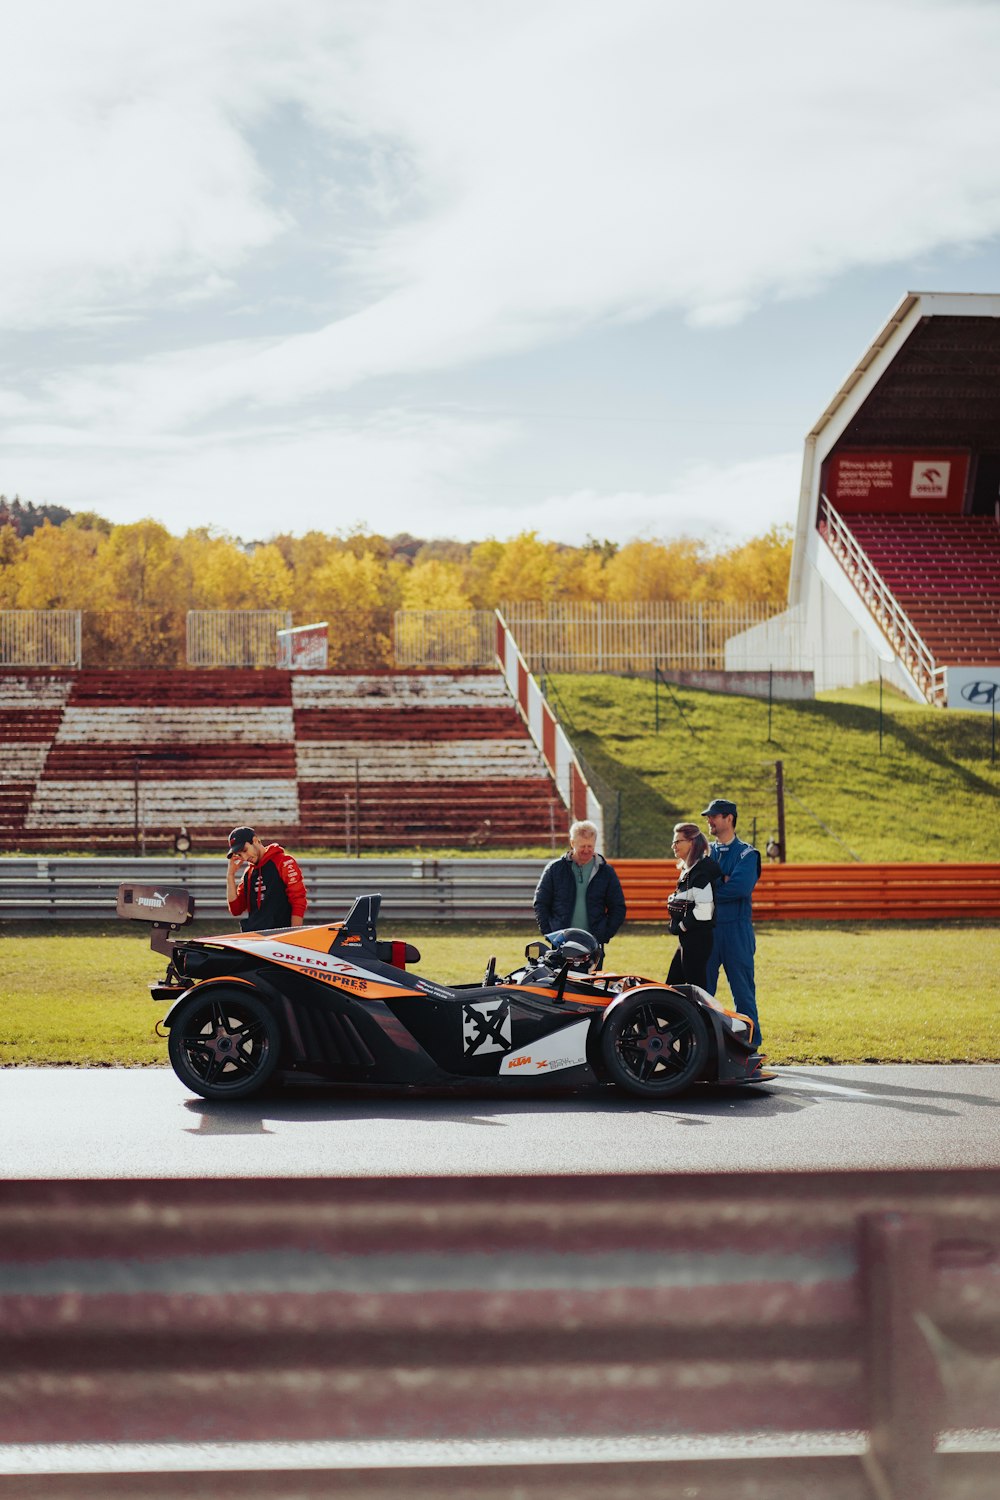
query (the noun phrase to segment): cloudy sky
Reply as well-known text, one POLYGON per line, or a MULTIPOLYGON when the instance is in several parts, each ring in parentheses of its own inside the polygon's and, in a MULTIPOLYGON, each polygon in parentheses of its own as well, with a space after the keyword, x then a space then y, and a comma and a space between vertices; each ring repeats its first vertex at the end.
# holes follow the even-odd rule
POLYGON ((683 0, 174 0, 167 6, 116 0, 0 0, 0 492, 129 521, 153 515, 175 531, 206 524, 247 539, 312 528, 475 538, 533 529, 556 540, 677 536, 740 538, 793 519, 804 435, 906 290, 1000 291, 1000 10, 998 0, 683 0))

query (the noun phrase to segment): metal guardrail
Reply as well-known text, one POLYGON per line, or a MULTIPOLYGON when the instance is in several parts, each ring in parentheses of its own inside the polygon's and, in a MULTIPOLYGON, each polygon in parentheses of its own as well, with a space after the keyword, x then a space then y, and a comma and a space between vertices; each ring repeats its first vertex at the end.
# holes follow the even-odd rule
POLYGON ((757 603, 734 603, 727 601, 604 601, 560 600, 545 604, 531 601, 503 601, 499 607, 531 672, 631 672, 651 670, 657 661, 664 667, 692 670, 724 669, 727 639, 765 622, 777 612, 770 606, 757 603))
MULTIPOLYGON (((545 859, 385 859, 304 859, 300 861, 309 897, 307 920, 321 922, 343 917, 357 894, 381 892, 383 917, 387 922, 421 920, 524 922, 534 931, 532 899, 545 859)), ((1000 917, 1000 862, 976 864, 973 880, 945 880, 949 867, 938 864, 831 864, 765 865, 753 899, 757 921, 796 920, 905 921, 1000 917)), ((225 873, 221 860, 170 858, 90 858, 0 857, 0 920, 98 920, 114 916, 118 883, 129 880, 187 889, 195 896, 197 918, 232 922, 225 900, 225 873)), ((625 894, 630 922, 666 922, 666 898, 675 883, 676 869, 672 860, 614 860, 625 894)))
POLYGON ((91 1474, 45 1474, 36 1448, 33 1479, 0 1482, 21 1496, 204 1495, 492 1496, 492 1500, 680 1500, 680 1496, 781 1500, 984 1500, 998 1494, 1000 1380, 1000 1171, 959 1169, 942 1172, 751 1173, 533 1177, 0 1181, 0 1446, 89 1444, 91 1474), (436 1488, 399 1458, 358 1471, 357 1445, 417 1444, 443 1455, 436 1488), (124 1444, 190 1454, 186 1473, 113 1476, 124 1444), (307 1476, 284 1446, 262 1463, 265 1444, 315 1445, 307 1476), (475 1443, 519 1445, 519 1458, 474 1460, 475 1443), (245 1443, 256 1449, 258 1483, 246 1483, 245 1443), (206 1452, 216 1471, 188 1487, 206 1452), (614 1443, 616 1459, 601 1464, 600 1443, 614 1443), (229 1444, 233 1474, 216 1461, 229 1444))
POLYGON ((278 657, 278 632, 292 627, 292 612, 285 610, 188 610, 186 615, 186 657, 188 667, 275 667, 278 657))
MULTIPOLYGON (((300 861, 309 899, 307 920, 328 921, 345 916, 356 894, 382 892, 382 917, 386 920, 523 920, 534 929, 531 899, 545 862, 541 859, 482 860, 384 859, 304 859, 300 861)), ((129 880, 188 889, 195 897, 196 918, 233 922, 225 901, 225 861, 177 858, 80 858, 0 857, 0 920, 114 918, 118 883, 129 880)))
POLYGON ((81 610, 8 609, 0 611, 0 667, 55 667, 80 668, 82 660, 81 635, 81 610))

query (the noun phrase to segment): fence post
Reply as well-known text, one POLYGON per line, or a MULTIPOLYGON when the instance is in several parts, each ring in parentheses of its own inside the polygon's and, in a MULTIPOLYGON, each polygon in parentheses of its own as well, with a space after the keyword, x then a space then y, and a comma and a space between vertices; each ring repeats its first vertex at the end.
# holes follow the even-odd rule
POLYGON ((356 855, 359 859, 361 855, 361 819, 360 796, 360 779, 359 760, 355 758, 355 829, 356 855))
POLYGON ((779 863, 787 863, 787 856, 785 826, 785 801, 784 794, 783 761, 778 759, 775 763, 775 781, 777 813, 779 856, 779 863))
POLYGON ((894 1500, 930 1500, 940 1493, 935 1474, 935 1437, 941 1404, 941 1388, 936 1360, 928 1341, 927 1321, 932 1260, 932 1230, 926 1218, 894 1212, 867 1215, 863 1221, 861 1243, 863 1282, 867 1303, 871 1447, 865 1461, 879 1494, 886 1494, 894 1500))

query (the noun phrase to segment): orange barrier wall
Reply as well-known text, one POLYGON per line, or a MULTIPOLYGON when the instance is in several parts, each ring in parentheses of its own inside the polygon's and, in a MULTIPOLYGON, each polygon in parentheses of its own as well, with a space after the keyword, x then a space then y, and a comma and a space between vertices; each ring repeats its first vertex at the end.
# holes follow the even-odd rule
MULTIPOLYGON (((968 865, 875 863, 815 864, 765 864, 754 895, 755 920, 827 919, 832 920, 923 920, 961 917, 1000 918, 1000 863, 968 865)), ((622 881, 630 921, 666 921, 666 896, 673 888, 677 869, 670 860, 615 860, 614 865, 622 881)))

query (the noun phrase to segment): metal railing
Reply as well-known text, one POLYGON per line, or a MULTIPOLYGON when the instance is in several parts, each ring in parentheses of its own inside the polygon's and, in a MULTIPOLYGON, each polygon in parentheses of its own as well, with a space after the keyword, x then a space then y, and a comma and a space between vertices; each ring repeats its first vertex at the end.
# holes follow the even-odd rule
POLYGON ((186 632, 187 664, 192 667, 272 667, 277 665, 278 657, 277 631, 291 629, 292 617, 291 611, 273 610, 188 610, 186 632))
POLYGON ((394 613, 394 659, 397 667, 464 667, 491 666, 495 664, 494 612, 489 610, 400 610, 394 613))
POLYGON ((646 601, 611 603, 566 600, 545 605, 521 602, 504 603, 500 608, 531 671, 566 672, 626 672, 651 670, 657 662, 663 668, 702 670, 725 668, 725 641, 733 635, 763 623, 777 612, 768 605, 721 602, 646 601))
MULTIPOLYGON (((546 604, 534 602, 503 603, 500 608, 532 673, 543 669, 558 672, 625 672, 651 670, 655 662, 678 669, 718 669, 724 667, 726 638, 762 623, 776 614, 770 606, 716 602, 647 601, 612 603, 586 601, 565 601, 546 604)), ((493 664, 492 610, 398 611, 395 616, 395 661, 398 666, 488 666, 493 664)))
MULTIPOLYGON (((300 859, 309 902, 306 920, 317 924, 343 917, 358 894, 381 892, 383 918, 388 922, 425 919, 523 921, 533 930, 532 899, 545 859, 496 860, 372 859, 300 859)), ((226 904, 224 861, 177 857, 126 858, 102 857, 87 858, 0 857, 0 920, 101 920, 115 916, 117 884, 128 879, 188 890, 194 895, 197 918, 221 922, 229 931, 237 925, 226 904)))
POLYGON ((22 609, 18 610, 0 610, 0 667, 60 667, 79 668, 81 664, 81 610, 61 610, 22 609))
MULTIPOLYGON (((0 1445, 30 1457, 34 1483, 8 1479, 10 1493, 65 1497, 247 1495, 583 1500, 627 1494, 633 1500, 732 1500, 813 1495, 851 1500, 940 1500, 997 1495, 1000 1382, 1000 1172, 985 1169, 630 1175, 615 1175, 157 1179, 0 1181, 0 1315, 4 1332, 0 1445), (67 1443, 89 1456, 88 1473, 57 1473, 67 1443), (146 1473, 121 1472, 140 1444, 146 1473)), ((248 1130, 261 1112, 241 1103, 232 1128, 248 1130)), ((372 1115, 365 1100, 337 1110, 372 1115)))
POLYGON ((833 554, 841 564, 861 598, 929 702, 943 703, 945 695, 945 668, 941 667, 876 567, 840 515, 824 494, 820 502, 819 530, 833 554))
MULTIPOLYGON (((471 859, 304 859, 300 861, 309 899, 307 922, 318 924, 342 918, 357 895, 379 891, 387 934, 393 923, 421 920, 522 922, 533 931, 532 897, 546 858, 471 859)), ((931 921, 942 919, 995 919, 1000 917, 1000 863, 977 863, 968 882, 943 879, 952 865, 883 863, 766 864, 753 897, 756 920, 931 921)), ((236 927, 226 905, 223 861, 177 857, 121 858, 105 857, 56 858, 0 857, 0 920, 102 920, 114 917, 118 883, 128 880, 187 890, 195 897, 196 917, 236 927)), ((628 922, 666 922, 665 898, 675 883, 676 869, 672 860, 613 859, 628 903, 628 922)))

